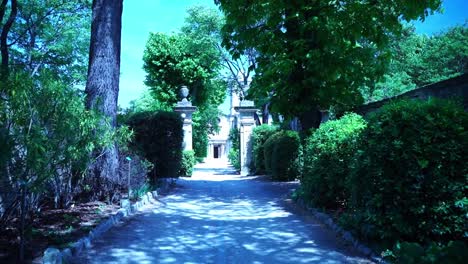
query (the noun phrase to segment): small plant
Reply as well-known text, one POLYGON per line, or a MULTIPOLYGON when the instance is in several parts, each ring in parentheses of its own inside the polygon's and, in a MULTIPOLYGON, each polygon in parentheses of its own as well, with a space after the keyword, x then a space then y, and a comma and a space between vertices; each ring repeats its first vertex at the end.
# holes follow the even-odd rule
POLYGON ((192 176, 193 170, 194 167, 196 163, 195 152, 190 150, 191 151, 183 151, 181 168, 179 174, 181 176, 188 176, 188 177, 192 176))
POLYGON ((137 200, 144 196, 144 195, 150 191, 151 191, 151 187, 150 184, 146 183, 141 186, 137 188, 131 192, 131 199, 133 200, 137 200))

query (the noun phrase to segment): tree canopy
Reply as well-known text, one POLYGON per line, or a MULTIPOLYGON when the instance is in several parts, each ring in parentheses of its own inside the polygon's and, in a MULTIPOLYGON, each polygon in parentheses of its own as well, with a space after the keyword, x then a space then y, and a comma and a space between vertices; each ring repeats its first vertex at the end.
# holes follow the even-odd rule
POLYGON ((253 98, 264 98, 271 95, 272 109, 286 115, 294 115, 313 108, 326 108, 331 105, 348 106, 362 102, 359 87, 373 82, 383 75, 390 58, 389 42, 392 36, 402 34, 402 22, 417 19, 423 19, 432 12, 440 9, 441 0, 411 1, 407 0, 403 1, 306 1, 302 0, 290 1, 234 0, 217 0, 226 17, 226 23, 223 29, 223 44, 234 57, 239 57, 249 49, 255 49, 257 53, 253 83, 248 95, 253 98))
POLYGON ((226 90, 226 83, 223 79, 220 72, 222 65, 222 55, 220 47, 220 30, 222 23, 222 17, 214 10, 199 6, 195 6, 188 9, 186 19, 180 33, 171 35, 160 33, 151 33, 144 52, 144 68, 147 73, 145 83, 151 89, 151 93, 161 107, 166 108, 172 107, 180 99, 178 95, 180 86, 187 85, 190 91, 190 101, 199 108, 194 115, 194 129, 193 138, 195 154, 199 157, 205 157, 208 140, 208 134, 218 129, 218 112, 217 107, 225 100, 226 90))
POLYGON ((436 82, 451 78, 464 73, 468 72, 468 31, 467 24, 452 27, 433 36, 429 36, 416 33, 414 26, 410 26, 404 29, 404 33, 396 38, 392 40, 391 47, 392 59, 386 72, 381 80, 372 87, 367 87, 363 90, 363 94, 365 101, 374 101, 390 97, 436 82))

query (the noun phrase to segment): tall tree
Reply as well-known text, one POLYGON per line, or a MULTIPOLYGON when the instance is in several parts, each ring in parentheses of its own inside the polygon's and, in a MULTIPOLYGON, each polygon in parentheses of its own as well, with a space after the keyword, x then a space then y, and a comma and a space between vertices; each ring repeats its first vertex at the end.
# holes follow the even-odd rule
MULTIPOLYGON (((3 74, 8 74, 9 64, 9 53, 8 36, 15 20, 17 15, 18 9, 18 5, 17 0, 10 0, 10 6, 11 8, 7 17, 6 22, 2 25, 0 35, 0 44, 1 64, 2 78, 4 77, 3 74)), ((8 0, 3 0, 0 4, 0 21, 2 23, 7 10, 8 0)))
MULTIPOLYGON (((87 97, 87 108, 94 109, 103 114, 105 118, 101 122, 110 122, 112 127, 116 127, 117 109, 119 86, 121 42, 121 31, 123 4, 123 0, 93 0, 92 9, 91 43, 90 42, 89 60, 88 77, 85 90, 87 97)), ((117 177, 119 164, 118 159, 118 150, 116 145, 106 149, 98 157, 96 162, 93 167, 93 173, 98 185, 102 184, 102 180, 107 180, 117 177)))
POLYGON ((288 116, 293 116, 319 108, 326 108, 331 105, 348 106, 362 101, 359 88, 364 84, 373 82, 384 73, 390 54, 388 50, 389 38, 395 34, 400 34, 402 27, 402 20, 423 19, 433 10, 437 10, 441 4, 441 0, 409 1, 394 1, 390 0, 376 1, 349 0, 345 1, 314 1, 296 0, 292 1, 236 0, 218 0, 219 4, 226 17, 226 23, 224 27, 224 44, 234 56, 240 56, 250 49, 255 49, 258 53, 256 60, 255 76, 248 95, 259 99, 271 96, 273 110, 288 116))
POLYGON ((363 95, 366 102, 375 101, 398 95, 407 91, 427 85, 436 82, 451 78, 462 74, 468 72, 468 24, 452 27, 447 30, 431 36, 416 33, 413 25, 405 28, 403 35, 392 40, 391 47, 392 58, 387 71, 382 79, 373 87, 363 87, 363 95))
POLYGON ((31 76, 38 75, 44 70, 48 71, 49 78, 52 72, 54 77, 72 84, 84 84, 86 80, 86 74, 88 59, 91 16, 91 2, 87 0, 52 0, 48 1, 26 0, 19 0, 17 16, 8 39, 8 44, 11 48, 11 65, 18 69, 28 71, 31 76))

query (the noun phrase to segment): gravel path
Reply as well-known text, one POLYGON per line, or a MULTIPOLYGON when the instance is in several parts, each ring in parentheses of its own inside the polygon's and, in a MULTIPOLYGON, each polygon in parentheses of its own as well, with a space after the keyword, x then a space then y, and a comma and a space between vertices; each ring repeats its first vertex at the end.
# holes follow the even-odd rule
POLYGON ((224 168, 225 163, 198 165, 192 178, 178 180, 176 188, 168 196, 161 198, 159 205, 136 216, 122 225, 111 230, 100 239, 93 242, 93 247, 76 259, 76 263, 372 263, 366 259, 358 257, 342 246, 331 233, 296 209, 285 201, 289 192, 296 187, 298 183, 273 183, 253 177, 241 177, 233 174, 232 170, 224 168))

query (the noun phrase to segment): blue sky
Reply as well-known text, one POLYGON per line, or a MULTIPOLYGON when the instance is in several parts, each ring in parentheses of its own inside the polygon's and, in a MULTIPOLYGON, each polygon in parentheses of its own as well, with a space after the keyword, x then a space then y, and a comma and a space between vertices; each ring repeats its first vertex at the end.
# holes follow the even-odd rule
MULTIPOLYGON (((150 32, 159 32, 168 33, 177 32, 183 23, 187 8, 196 4, 200 4, 211 7, 216 7, 213 0, 124 0, 122 35, 121 76, 120 82, 119 105, 125 109, 131 100, 138 99, 146 88, 143 82, 146 74, 142 68, 143 62, 142 60, 144 48, 150 32)), ((455 24, 463 24, 468 18, 468 0, 444 0, 443 5, 444 13, 440 14, 435 14, 427 18, 423 23, 419 22, 415 22, 416 30, 419 33, 431 35, 439 32, 455 24)))
POLYGON ((187 8, 191 6, 199 4, 216 8, 213 0, 124 0, 124 8, 122 21, 121 66, 120 92, 119 95, 119 105, 125 108, 131 100, 139 98, 142 93, 146 88, 143 82, 145 78, 145 73, 142 68, 143 64, 142 60, 144 48, 150 32, 159 32, 168 33, 177 32, 183 23, 187 8))

